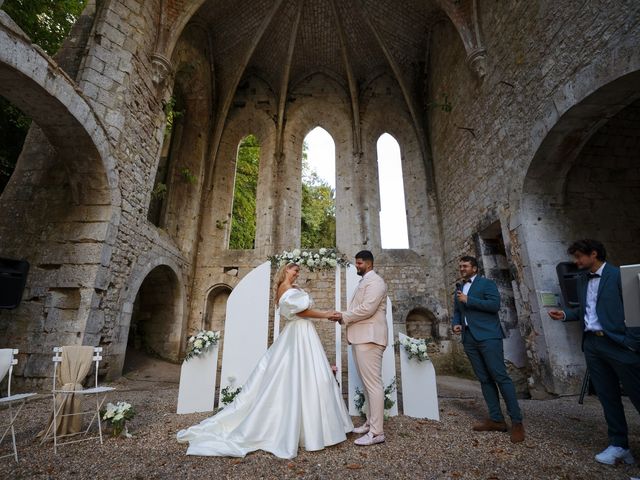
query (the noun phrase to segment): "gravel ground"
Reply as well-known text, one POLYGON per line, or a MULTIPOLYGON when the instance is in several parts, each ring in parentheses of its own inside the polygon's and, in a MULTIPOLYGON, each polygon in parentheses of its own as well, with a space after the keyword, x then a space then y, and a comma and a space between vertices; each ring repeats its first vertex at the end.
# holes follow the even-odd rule
MULTIPOLYGON (((105 437, 104 445, 91 441, 60 447, 58 455, 54 455, 51 444, 41 445, 33 438, 45 423, 50 409, 50 401, 46 396, 30 402, 22 412, 18 427, 19 465, 10 458, 0 459, 0 479, 97 479, 244 478, 248 479, 313 478, 321 479, 366 478, 485 479, 625 479, 640 475, 640 467, 635 465, 611 467, 597 464, 592 456, 606 446, 606 428, 597 398, 588 397, 583 406, 578 405, 576 396, 544 401, 524 400, 521 404, 524 410, 527 438, 524 444, 513 445, 505 433, 476 433, 471 431, 472 423, 483 416, 485 409, 476 387, 454 391, 449 387, 440 390, 441 422, 419 420, 401 416, 390 419, 385 425, 387 443, 370 447, 358 447, 352 444, 357 435, 349 434, 348 441, 320 452, 301 452, 294 460, 282 460, 263 452, 256 452, 242 459, 185 456, 186 445, 175 442, 175 432, 206 418, 206 414, 176 415, 177 384, 170 382, 132 380, 124 378, 113 384, 119 390, 108 399, 130 401, 138 413, 130 425, 131 439, 105 437)), ((626 398, 625 404, 630 422, 632 448, 640 458, 640 418, 626 398)), ((3 442, 2 453, 7 452, 3 442)))

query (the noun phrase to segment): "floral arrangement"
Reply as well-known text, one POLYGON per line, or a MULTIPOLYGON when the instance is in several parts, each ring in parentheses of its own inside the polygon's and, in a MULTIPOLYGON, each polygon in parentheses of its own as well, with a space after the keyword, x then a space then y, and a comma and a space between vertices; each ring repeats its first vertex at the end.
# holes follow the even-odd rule
POLYGON ((242 390, 242 387, 238 387, 235 389, 232 388, 230 384, 221 390, 221 404, 222 404, 221 408, 231 403, 235 398, 242 390))
POLYGON ((114 405, 113 403, 109 402, 104 409, 102 409, 100 413, 102 420, 106 421, 112 428, 112 435, 115 437, 119 437, 124 432, 125 437, 130 438, 131 437, 126 428, 126 421, 130 420, 135 416, 135 412, 131 404, 124 402, 118 402, 114 405))
MULTIPOLYGON (((396 380, 394 377, 390 384, 385 388, 384 393, 384 400, 385 420, 387 416, 387 411, 395 405, 395 401, 393 399, 392 394, 396 389, 396 380)), ((358 387, 356 387, 354 402, 356 408, 361 416, 364 417, 366 416, 365 412, 367 411, 368 407, 365 397, 364 392, 358 387)))
POLYGON ((274 267, 279 267, 287 263, 293 263, 305 267, 311 271, 329 269, 334 268, 339 265, 348 267, 349 263, 336 249, 326 248, 321 248, 318 250, 309 250, 295 249, 292 251, 284 251, 280 254, 268 257, 274 267))
POLYGON ((189 360, 198 356, 204 353, 217 344, 220 338, 220 332, 206 331, 201 331, 188 339, 188 345, 185 360, 189 360))
POLYGON ((404 348, 408 355, 408 359, 416 358, 420 362, 426 360, 430 360, 427 351, 427 339, 413 339, 408 337, 399 342, 404 348))

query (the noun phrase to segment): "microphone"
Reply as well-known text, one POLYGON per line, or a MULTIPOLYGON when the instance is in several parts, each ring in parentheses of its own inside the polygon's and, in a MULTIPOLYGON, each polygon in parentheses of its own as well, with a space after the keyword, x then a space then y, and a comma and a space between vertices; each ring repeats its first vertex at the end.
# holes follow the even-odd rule
POLYGON ((460 282, 456 282, 455 287, 457 292, 458 291, 462 291, 462 286, 460 282))

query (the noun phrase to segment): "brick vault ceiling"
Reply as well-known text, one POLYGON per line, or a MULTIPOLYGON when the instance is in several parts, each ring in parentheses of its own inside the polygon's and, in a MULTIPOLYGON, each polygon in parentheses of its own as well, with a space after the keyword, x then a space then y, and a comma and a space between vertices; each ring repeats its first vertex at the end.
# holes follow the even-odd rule
POLYGON ((432 0, 208 0, 199 10, 195 17, 207 23, 212 39, 215 67, 222 87, 234 88, 232 79, 246 72, 256 73, 269 83, 275 92, 295 86, 297 82, 316 72, 324 72, 348 87, 350 76, 352 84, 360 85, 378 71, 385 70, 402 77, 410 84, 423 67, 426 49, 428 25, 439 15, 439 10, 432 0))

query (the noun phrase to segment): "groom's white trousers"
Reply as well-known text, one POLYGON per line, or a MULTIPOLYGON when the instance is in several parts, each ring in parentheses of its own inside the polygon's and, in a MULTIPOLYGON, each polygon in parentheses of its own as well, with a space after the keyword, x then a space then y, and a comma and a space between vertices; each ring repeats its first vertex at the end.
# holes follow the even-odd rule
POLYGON ((378 435, 383 433, 384 408, 384 389, 382 377, 382 360, 385 347, 374 343, 364 343, 362 344, 353 344, 352 347, 357 370, 365 389, 366 396, 369 406, 369 412, 367 416, 367 420, 372 434, 378 435))

